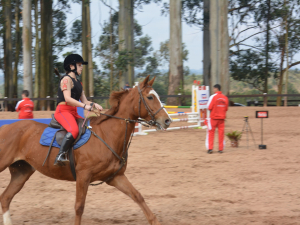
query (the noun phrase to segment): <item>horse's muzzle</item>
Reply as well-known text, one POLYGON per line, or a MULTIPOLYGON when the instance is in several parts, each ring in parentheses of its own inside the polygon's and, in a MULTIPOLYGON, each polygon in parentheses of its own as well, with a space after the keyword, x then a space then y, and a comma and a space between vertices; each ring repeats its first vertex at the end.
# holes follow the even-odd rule
POLYGON ((166 119, 165 121, 165 125, 169 127, 172 122, 170 119, 166 119))

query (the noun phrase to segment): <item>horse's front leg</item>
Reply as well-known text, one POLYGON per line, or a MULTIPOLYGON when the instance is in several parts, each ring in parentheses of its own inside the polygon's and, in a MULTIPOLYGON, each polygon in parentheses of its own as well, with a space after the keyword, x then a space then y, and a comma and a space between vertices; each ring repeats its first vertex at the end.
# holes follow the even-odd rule
POLYGON ((85 202, 88 189, 90 182, 90 176, 87 174, 82 174, 78 173, 77 177, 76 186, 76 193, 75 212, 76 213, 75 220, 75 225, 80 225, 81 223, 82 215, 84 211, 85 202))
POLYGON ((125 175, 117 175, 112 181, 108 182, 108 184, 115 187, 127 195, 135 201, 140 207, 143 211, 147 219, 151 225, 160 225, 156 217, 149 208, 146 204, 143 197, 142 196, 133 186, 129 181, 125 175))

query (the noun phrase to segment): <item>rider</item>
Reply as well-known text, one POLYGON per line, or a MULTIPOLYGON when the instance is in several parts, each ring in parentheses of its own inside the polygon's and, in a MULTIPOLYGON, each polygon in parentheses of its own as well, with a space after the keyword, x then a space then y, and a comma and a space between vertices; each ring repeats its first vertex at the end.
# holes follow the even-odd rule
MULTIPOLYGON (((82 107, 86 110, 91 110, 93 106, 93 103, 87 100, 83 90, 82 83, 78 79, 79 75, 82 73, 83 65, 87 65, 89 62, 85 62, 81 56, 77 54, 70 54, 65 58, 64 63, 64 67, 66 74, 61 78, 57 96, 57 107, 54 116, 57 121, 66 129, 68 133, 66 135, 63 140, 58 154, 55 160, 54 165, 61 163, 67 162, 66 153, 72 145, 74 141, 77 137, 79 132, 78 126, 76 120, 77 119, 82 117, 78 115, 76 107, 82 107), (78 101, 81 100, 81 102, 78 101)), ((94 103, 95 108, 101 111, 103 109, 99 104, 94 103)))

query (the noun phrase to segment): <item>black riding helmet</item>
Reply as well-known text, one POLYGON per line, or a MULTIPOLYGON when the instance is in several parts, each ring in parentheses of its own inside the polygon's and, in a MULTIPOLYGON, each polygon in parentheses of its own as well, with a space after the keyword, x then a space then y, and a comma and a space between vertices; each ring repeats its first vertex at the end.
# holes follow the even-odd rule
POLYGON ((64 61, 64 68, 66 71, 67 72, 73 72, 77 75, 78 75, 77 72, 77 68, 76 63, 82 63, 83 65, 87 65, 88 63, 89 62, 85 62, 81 56, 77 54, 71 54, 67 56, 64 61), (74 65, 75 67, 75 69, 73 70, 71 70, 70 65, 74 65))

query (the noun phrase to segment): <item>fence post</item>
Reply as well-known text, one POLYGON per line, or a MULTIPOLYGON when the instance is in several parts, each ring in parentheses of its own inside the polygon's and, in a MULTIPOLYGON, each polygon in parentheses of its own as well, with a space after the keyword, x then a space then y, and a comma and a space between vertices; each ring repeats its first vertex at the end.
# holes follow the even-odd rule
MULTIPOLYGON (((47 111, 50 111, 50 100, 47 100, 47 111)), ((48 98, 50 98, 50 96, 45 97, 48 98)))
POLYGON ((268 93, 264 93, 265 96, 263 97, 264 99, 264 107, 267 107, 268 100, 266 94, 268 93))
MULTIPOLYGON (((6 100, 4 100, 5 108, 5 112, 9 111, 8 110, 8 101, 6 100)), ((8 97, 3 97, 6 99, 8 97)))

